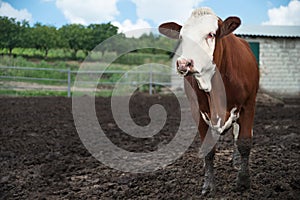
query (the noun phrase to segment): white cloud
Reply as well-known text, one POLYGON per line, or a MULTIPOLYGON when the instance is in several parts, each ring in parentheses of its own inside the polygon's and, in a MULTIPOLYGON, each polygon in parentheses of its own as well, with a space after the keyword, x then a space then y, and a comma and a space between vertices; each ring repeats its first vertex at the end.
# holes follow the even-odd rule
POLYGON ((27 20, 27 21, 31 22, 33 21, 32 14, 27 11, 27 9, 24 9, 18 10, 12 7, 9 3, 3 2, 0 1, 0 16, 5 16, 13 18, 16 18, 17 21, 27 20))
POLYGON ((273 3, 271 1, 267 1, 267 5, 269 9, 270 8, 273 7, 273 3))
POLYGON ((126 37, 135 37, 137 38, 141 36, 142 34, 147 33, 147 34, 151 32, 151 27, 149 23, 141 19, 138 19, 136 23, 134 24, 128 19, 127 19, 122 23, 116 21, 112 22, 113 25, 119 27, 119 32, 125 33, 126 37))
POLYGON ((292 0, 287 6, 281 6, 278 8, 273 8, 268 10, 268 12, 269 20, 265 22, 261 23, 264 25, 300 25, 300 1, 296 0, 292 0))
POLYGON ((154 23, 158 25, 163 22, 170 21, 175 21, 182 24, 190 15, 193 8, 197 7, 199 3, 200 3, 204 0, 190 0, 180 1, 178 4, 178 1, 170 0, 132 0, 132 2, 136 4, 137 10, 137 16, 142 19, 153 20, 154 23))
MULTIPOLYGON (((191 12, 202 0, 187 0, 181 3, 174 3, 174 0, 131 0, 136 6, 137 18, 135 23, 132 22, 132 19, 128 19, 122 22, 116 20, 116 17, 120 14, 117 8, 117 2, 121 0, 76 0, 78 1, 70 0, 56 0, 56 6, 62 11, 64 15, 70 23, 78 23, 86 25, 92 23, 102 23, 112 21, 112 24, 119 27, 119 32, 123 32, 128 37, 138 37, 144 33, 149 33, 151 27, 149 21, 154 22, 155 25, 159 25, 161 22, 170 21, 175 21, 182 23, 188 18, 191 12), (137 30, 137 29, 145 28, 142 30, 137 30)), ((49 0, 41 0, 44 1, 51 1, 49 0)))
POLYGON ((118 0, 75 0, 77 1, 71 0, 56 0, 56 7, 62 11, 64 15, 70 23, 78 23, 86 25, 88 24, 95 23, 102 23, 112 21, 119 13, 119 12, 116 5, 117 1, 118 0))

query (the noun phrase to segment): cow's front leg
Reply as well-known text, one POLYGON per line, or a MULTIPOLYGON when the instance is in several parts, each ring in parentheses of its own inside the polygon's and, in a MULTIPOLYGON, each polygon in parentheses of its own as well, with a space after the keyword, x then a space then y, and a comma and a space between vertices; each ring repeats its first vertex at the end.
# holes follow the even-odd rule
POLYGON ((231 126, 233 126, 233 130, 234 142, 234 150, 233 154, 232 163, 233 167, 238 170, 239 169, 240 169, 241 160, 239 150, 238 152, 238 148, 237 144, 240 128, 239 124, 236 122, 231 126))
POLYGON ((204 183, 202 190, 202 194, 205 195, 209 193, 214 194, 216 189, 215 190, 215 185, 214 168, 213 163, 215 152, 215 148, 213 148, 205 157, 204 162, 205 160, 204 166, 205 170, 205 174, 204 183))
POLYGON ((240 154, 241 159, 240 162, 240 168, 238 172, 237 183, 237 188, 239 191, 243 191, 249 189, 250 187, 250 180, 249 167, 248 165, 250 152, 252 144, 252 139, 248 138, 250 139, 238 139, 237 144, 238 150, 240 154))

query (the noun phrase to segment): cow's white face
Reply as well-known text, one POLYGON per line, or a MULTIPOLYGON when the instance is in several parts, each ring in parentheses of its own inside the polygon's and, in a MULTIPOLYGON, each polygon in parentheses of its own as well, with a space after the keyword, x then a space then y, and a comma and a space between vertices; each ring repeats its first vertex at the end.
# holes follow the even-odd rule
POLYGON ((193 60, 195 72, 202 73, 208 66, 207 65, 213 62, 213 55, 215 47, 215 39, 216 32, 218 28, 218 17, 212 14, 197 16, 192 15, 183 26, 180 32, 181 44, 181 54, 182 56, 178 59, 189 59, 193 60))
POLYGON ((181 55, 177 60, 177 71, 184 76, 189 75, 194 75, 198 82, 199 88, 209 93, 211 89, 211 79, 215 72, 214 54, 216 43, 216 38, 220 39, 225 36, 231 33, 241 24, 239 17, 229 17, 223 22, 215 15, 211 9, 207 8, 200 8, 195 10, 194 10, 191 16, 183 26, 180 25, 174 22, 165 23, 160 25, 159 32, 173 39, 180 39, 181 43, 179 50, 176 54, 181 55))
POLYGON ((211 79, 215 72, 215 66, 213 62, 213 55, 215 47, 216 38, 215 38, 218 27, 218 20, 217 16, 212 13, 203 15, 198 15, 197 10, 196 10, 183 26, 181 29, 179 37, 181 38, 181 56, 177 60, 177 64, 179 73, 187 71, 185 70, 190 71, 194 74, 200 88, 207 92, 211 91, 211 79), (181 66, 186 65, 185 62, 192 62, 190 69, 185 69, 181 66))

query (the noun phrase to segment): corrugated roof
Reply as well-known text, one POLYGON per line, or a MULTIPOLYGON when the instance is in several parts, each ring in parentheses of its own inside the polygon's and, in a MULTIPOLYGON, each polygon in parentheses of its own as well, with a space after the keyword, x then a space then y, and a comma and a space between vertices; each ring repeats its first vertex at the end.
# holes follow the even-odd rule
POLYGON ((253 36, 272 37, 300 37, 300 26, 275 26, 263 25, 257 26, 259 25, 255 26, 242 26, 237 29, 234 33, 238 35, 245 36, 253 36))

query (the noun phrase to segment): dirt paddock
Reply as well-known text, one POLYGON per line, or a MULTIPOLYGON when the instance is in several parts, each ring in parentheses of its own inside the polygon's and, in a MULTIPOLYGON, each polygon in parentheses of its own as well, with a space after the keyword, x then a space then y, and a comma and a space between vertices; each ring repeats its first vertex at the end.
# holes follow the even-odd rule
MULTIPOLYGON (((189 149, 178 160, 164 168, 153 172, 136 174, 124 172, 109 168, 97 160, 86 150, 78 136, 73 120, 71 99, 58 97, 23 98, 2 97, 0 101, 0 199, 202 199, 207 197, 201 197, 201 186, 203 182, 203 161, 199 158, 197 153, 200 146, 199 138, 197 136, 189 149)), ((300 199, 300 133, 299 129, 300 121, 300 104, 294 105, 267 105, 260 103, 257 107, 254 129, 254 143, 250 158, 250 171, 252 178, 251 191, 240 193, 234 190, 237 171, 232 167, 231 156, 233 149, 232 135, 228 133, 218 144, 218 148, 215 160, 215 168, 217 188, 215 198, 220 199, 263 199, 267 198, 278 199, 300 199)), ((130 137, 122 132, 115 123, 111 115, 109 98, 96 98, 96 105, 97 115, 103 129, 108 137, 117 145, 130 151, 154 151, 162 140, 170 141, 176 132, 180 118, 177 101, 174 96, 148 96, 139 94, 132 98, 131 107, 131 115, 137 124, 144 125, 149 124, 148 107, 155 103, 161 103, 168 112, 168 119, 164 128, 151 142, 130 137)))

